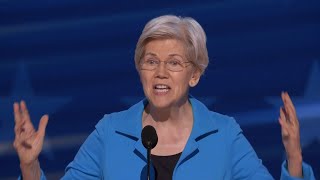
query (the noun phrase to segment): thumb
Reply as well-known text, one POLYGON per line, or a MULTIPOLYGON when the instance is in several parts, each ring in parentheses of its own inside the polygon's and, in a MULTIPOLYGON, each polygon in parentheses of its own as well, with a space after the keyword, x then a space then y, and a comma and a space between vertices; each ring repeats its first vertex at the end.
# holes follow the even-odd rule
POLYGON ((41 137, 44 137, 45 135, 46 125, 47 127, 49 117, 47 116, 49 115, 45 115, 41 117, 38 129, 38 132, 41 137))

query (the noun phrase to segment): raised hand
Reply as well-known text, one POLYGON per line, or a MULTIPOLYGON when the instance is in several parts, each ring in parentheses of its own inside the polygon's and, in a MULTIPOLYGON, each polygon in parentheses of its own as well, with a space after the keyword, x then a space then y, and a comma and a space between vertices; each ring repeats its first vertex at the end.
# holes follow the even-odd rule
POLYGON ((282 139, 286 152, 287 159, 288 165, 288 170, 291 176, 300 177, 302 177, 302 158, 300 140, 300 133, 299 122, 297 117, 295 108, 287 92, 282 92, 281 96, 283 101, 284 106, 280 108, 280 113, 279 122, 281 126, 282 139))
POLYGON ((48 115, 44 115, 41 119, 39 124, 38 131, 35 130, 30 118, 27 107, 24 101, 19 102, 21 103, 14 103, 13 107, 14 111, 15 129, 14 127, 15 135, 15 139, 13 144, 18 154, 23 177, 25 179, 38 179, 40 176, 40 168, 38 160, 38 157, 42 149, 45 135, 45 129, 47 125, 48 121, 48 115))

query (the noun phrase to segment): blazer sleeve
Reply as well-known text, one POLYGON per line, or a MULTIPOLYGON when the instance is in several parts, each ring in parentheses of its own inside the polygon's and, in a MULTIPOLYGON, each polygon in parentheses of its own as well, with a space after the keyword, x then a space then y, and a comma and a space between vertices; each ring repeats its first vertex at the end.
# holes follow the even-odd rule
POLYGON ((290 175, 287 169, 287 163, 285 160, 282 164, 281 171, 281 180, 315 180, 315 177, 313 173, 312 167, 304 162, 302 164, 303 178, 298 178, 290 176, 290 175))
MULTIPOLYGON (((230 136, 231 138, 232 170, 233 179, 249 179, 256 180, 254 179, 265 180, 274 179, 263 164, 262 165, 262 160, 258 158, 254 150, 248 141, 243 134, 241 129, 239 125, 238 125, 233 118, 229 125, 230 136)), ((311 167, 305 163, 303 163, 303 178, 296 178, 291 176, 288 172, 286 162, 283 162, 281 170, 281 175, 280 180, 315 180, 315 178, 311 167)))
POLYGON ((103 139, 105 132, 104 134, 103 120, 101 120, 96 126, 95 130, 91 133, 85 141, 80 148, 73 161, 66 167, 64 176, 62 179, 66 180, 67 179, 83 179, 90 180, 99 179, 103 179, 102 167, 103 165, 102 161, 103 161, 104 143, 103 139))

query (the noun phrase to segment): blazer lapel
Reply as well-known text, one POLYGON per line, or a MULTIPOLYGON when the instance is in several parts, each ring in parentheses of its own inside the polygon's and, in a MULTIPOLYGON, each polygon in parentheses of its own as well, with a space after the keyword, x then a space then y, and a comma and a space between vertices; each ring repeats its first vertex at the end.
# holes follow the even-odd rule
POLYGON ((206 107, 206 106, 191 96, 189 99, 192 106, 193 115, 194 121, 192 131, 186 145, 178 162, 176 168, 178 167, 191 158, 195 156, 199 153, 199 142, 203 139, 218 132, 217 126, 214 123, 211 116, 210 117, 210 112, 206 107))
POLYGON ((141 139, 142 123, 142 119, 141 121, 143 111, 146 103, 148 103, 147 102, 146 98, 128 109, 128 110, 125 116, 123 117, 124 121, 120 122, 115 128, 117 133, 121 135, 125 138, 128 138, 132 140, 133 146, 132 152, 138 156, 144 161, 146 162, 147 160, 146 156, 147 152, 142 143, 141 139))

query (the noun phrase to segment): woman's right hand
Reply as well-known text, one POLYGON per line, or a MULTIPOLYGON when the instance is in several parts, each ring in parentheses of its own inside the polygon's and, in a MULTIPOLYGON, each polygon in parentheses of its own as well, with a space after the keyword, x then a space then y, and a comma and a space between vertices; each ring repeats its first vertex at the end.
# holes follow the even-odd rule
POLYGON ((44 115, 41 119, 39 124, 38 131, 35 131, 34 127, 31 121, 26 104, 23 100, 19 103, 14 103, 13 107, 14 111, 14 115, 15 125, 14 129, 15 133, 15 139, 13 145, 18 154, 20 162, 20 166, 22 173, 23 179, 40 179, 40 166, 38 161, 38 157, 42 149, 45 135, 45 131, 48 121, 48 115, 44 115))

